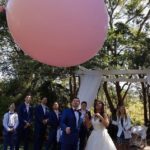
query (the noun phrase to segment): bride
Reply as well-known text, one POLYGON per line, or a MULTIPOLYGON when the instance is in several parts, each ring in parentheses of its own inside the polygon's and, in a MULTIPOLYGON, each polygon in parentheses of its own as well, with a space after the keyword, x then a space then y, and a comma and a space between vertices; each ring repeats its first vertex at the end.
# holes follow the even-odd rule
POLYGON ((116 150, 116 148, 111 138, 108 133, 106 128, 109 124, 108 118, 106 114, 104 112, 104 103, 98 100, 97 99, 94 103, 94 113, 95 113, 92 119, 91 120, 94 130, 92 132, 87 142, 87 144, 85 150, 116 150))

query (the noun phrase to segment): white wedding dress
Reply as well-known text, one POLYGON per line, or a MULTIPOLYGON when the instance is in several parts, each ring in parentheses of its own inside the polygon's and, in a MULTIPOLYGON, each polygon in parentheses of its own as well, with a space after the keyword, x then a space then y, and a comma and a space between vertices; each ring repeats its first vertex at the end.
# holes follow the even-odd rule
POLYGON ((107 130, 101 122, 99 122, 99 119, 96 119, 96 121, 93 117, 92 119, 92 124, 94 129, 93 130, 87 142, 87 144, 85 150, 116 150, 116 148, 112 140, 107 131, 107 130))

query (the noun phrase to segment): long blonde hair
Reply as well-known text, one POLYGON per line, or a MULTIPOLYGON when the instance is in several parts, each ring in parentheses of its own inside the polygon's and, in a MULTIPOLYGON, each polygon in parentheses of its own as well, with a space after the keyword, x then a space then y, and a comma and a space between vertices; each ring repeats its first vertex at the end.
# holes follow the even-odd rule
POLYGON ((121 118, 121 113, 120 109, 123 108, 124 110, 124 114, 123 115, 125 116, 123 116, 127 121, 127 115, 126 111, 125 106, 119 106, 117 110, 117 117, 120 118, 121 118))

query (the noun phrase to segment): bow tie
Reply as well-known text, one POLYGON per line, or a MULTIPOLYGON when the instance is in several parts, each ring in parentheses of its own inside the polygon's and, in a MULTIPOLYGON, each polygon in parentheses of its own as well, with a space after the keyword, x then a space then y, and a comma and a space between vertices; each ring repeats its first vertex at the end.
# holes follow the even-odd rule
POLYGON ((15 114, 11 112, 8 114, 12 115, 10 114, 15 114))

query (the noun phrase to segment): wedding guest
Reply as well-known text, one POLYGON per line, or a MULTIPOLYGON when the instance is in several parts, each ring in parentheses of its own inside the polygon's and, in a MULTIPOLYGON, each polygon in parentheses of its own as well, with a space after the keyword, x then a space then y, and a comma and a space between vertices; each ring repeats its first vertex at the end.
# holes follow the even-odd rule
POLYGON ((85 114, 84 119, 83 117, 83 121, 80 128, 79 137, 80 137, 79 150, 84 150, 89 136, 90 136, 91 132, 93 129, 91 122, 91 114, 88 110, 85 114))
POLYGON ((43 97, 41 98, 41 102, 40 104, 36 106, 35 111, 35 121, 34 136, 34 150, 42 150, 42 145, 43 147, 44 142, 46 139, 46 132, 49 116, 49 108, 47 106, 47 97, 43 97))
POLYGON ((10 150, 14 150, 16 144, 17 132, 17 128, 19 124, 18 114, 15 111, 15 104, 13 103, 9 106, 9 110, 8 112, 4 114, 3 121, 3 128, 4 126, 3 133, 4 141, 3 150, 7 150, 8 146, 10 147, 10 150))
POLYGON ((25 150, 29 150, 29 146, 30 136, 32 131, 31 127, 32 129, 33 117, 33 109, 31 105, 31 102, 32 98, 30 94, 27 94, 25 98, 23 103, 19 106, 18 112, 19 120, 18 135, 17 145, 16 146, 16 150, 19 150, 20 143, 23 142, 23 149, 25 150))
POLYGON ((49 112, 48 125, 48 140, 46 146, 46 150, 57 150, 59 145, 58 146, 57 139, 57 130, 59 130, 60 126, 60 122, 61 112, 59 110, 59 106, 58 102, 54 102, 52 106, 52 110, 49 112))
POLYGON ((81 114, 81 118, 82 120, 85 116, 86 112, 88 112, 87 107, 87 102, 86 101, 82 101, 81 104, 81 109, 79 110, 81 114))
POLYGON ((108 132, 115 144, 116 144, 117 139, 117 135, 118 127, 111 122, 116 121, 117 121, 117 116, 116 115, 117 109, 114 109, 114 112, 111 113, 113 113, 110 117, 110 123, 107 129, 108 129, 108 132))
POLYGON ((120 106, 117 111, 117 121, 113 121, 113 124, 117 126, 118 126, 117 139, 117 146, 118 150, 128 150, 129 148, 129 143, 131 136, 131 130, 130 132, 131 126, 131 121, 129 115, 127 115, 126 110, 124 106, 120 106))

